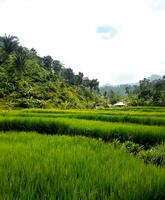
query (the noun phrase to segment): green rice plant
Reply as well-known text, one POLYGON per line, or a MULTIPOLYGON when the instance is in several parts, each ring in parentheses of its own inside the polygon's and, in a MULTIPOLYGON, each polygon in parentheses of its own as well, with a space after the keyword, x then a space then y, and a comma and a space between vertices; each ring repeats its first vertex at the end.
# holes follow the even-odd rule
POLYGON ((31 118, 27 117, 0 117, 0 130, 11 130, 32 131, 36 131, 41 133, 56 134, 80 135, 104 139, 102 140, 109 141, 116 138, 121 141, 130 140, 136 143, 145 144, 150 144, 159 143, 165 140, 165 128, 160 126, 151 126, 136 124, 113 123, 107 122, 88 120, 79 119, 65 118, 53 118, 35 117, 31 118))
MULTIPOLYGON (((48 115, 44 115, 44 117, 66 117, 82 119, 95 120, 106 121, 110 122, 114 122, 135 123, 139 124, 154 125, 161 125, 165 126, 165 117, 145 117, 139 116, 121 115, 102 115, 95 113, 97 114, 83 114, 79 113, 81 114, 68 114, 62 115, 64 114, 48 115)), ((33 115, 31 116, 35 116, 37 115, 33 115)), ((28 116, 27 114, 26 116, 28 116)))
POLYGON ((35 133, 17 133, 13 132, 9 133, 0 133, 0 199, 5 200, 13 200, 17 199, 22 200, 52 200, 56 199, 71 200, 84 200, 88 199, 93 200, 97 200, 101 199, 108 200, 115 200, 119 199, 126 200, 130 199, 133 200, 161 200, 165 199, 165 195, 164 191, 165 185, 165 170, 151 165, 145 165, 143 161, 139 160, 120 149, 115 148, 113 144, 106 144, 98 140, 80 137, 58 136, 39 135, 35 133))
POLYGON ((27 112, 13 111, 11 112, 6 112, 0 113, 0 116, 8 116, 8 117, 12 116, 16 116, 21 117, 19 116, 26 117, 45 117, 54 118, 61 117, 85 119, 92 120, 96 120, 114 122, 135 123, 139 124, 154 125, 165 125, 165 117, 156 117, 151 115, 149 116, 145 116, 126 114, 108 114, 93 112, 84 112, 86 111, 80 112, 68 112, 70 111, 63 113, 57 113, 49 112, 51 113, 43 112, 27 112))
POLYGON ((153 116, 160 117, 158 116, 165 117, 165 109, 163 108, 162 108, 148 112, 143 109, 139 110, 130 109, 128 110, 124 110, 120 108, 118 109, 100 110, 65 110, 47 109, 26 109, 22 110, 22 112, 27 113, 46 113, 51 114, 49 113, 60 114, 67 114, 69 113, 74 114, 78 113, 76 114, 82 113, 90 114, 92 113, 99 114, 116 115, 114 114, 121 115, 126 115, 143 116, 153 116))

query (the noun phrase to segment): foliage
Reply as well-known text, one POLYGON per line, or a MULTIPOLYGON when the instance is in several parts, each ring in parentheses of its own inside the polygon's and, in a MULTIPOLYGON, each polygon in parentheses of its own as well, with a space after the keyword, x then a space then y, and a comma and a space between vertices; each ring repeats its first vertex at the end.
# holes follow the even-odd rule
POLYGON ((139 146, 141 145, 135 143, 131 141, 125 141, 127 142, 123 143, 123 147, 127 149, 126 150, 130 153, 134 154, 135 155, 139 152, 141 151, 142 147, 143 146, 139 146))
POLYGON ((151 77, 140 80, 138 84, 132 85, 127 84, 119 85, 115 86, 107 85, 100 87, 101 94, 103 95, 106 100, 112 104, 116 103, 118 101, 126 101, 128 105, 137 106, 165 106, 165 76, 161 78, 161 77, 156 75, 152 75, 151 77))
POLYGON ((16 36, 12 36, 8 35, 10 36, 5 35, 5 36, 0 38, 1 40, 0 44, 1 44, 2 51, 3 51, 0 57, 0 65, 4 63, 7 59, 10 54, 18 47, 18 38, 16 36))
POLYGON ((152 105, 161 106, 165 106, 165 79, 164 77, 162 78, 157 80, 151 81, 148 79, 141 80, 139 83, 139 86, 136 86, 133 91, 130 92, 127 98, 131 100, 128 100, 131 105, 152 105))
POLYGON ((25 49, 21 47, 19 47, 15 52, 15 58, 14 62, 15 66, 18 70, 22 70, 25 66, 27 58, 27 54, 25 49))
POLYGON ((146 151, 142 151, 138 153, 138 156, 139 158, 144 160, 144 162, 148 164, 149 163, 156 164, 158 166, 165 166, 165 144, 161 144, 161 145, 156 146, 146 151))
POLYGON ((35 49, 30 50, 25 47, 20 46, 18 38, 14 36, 9 36, 5 35, 4 37, 0 37, 0 100, 10 104, 9 102, 13 102, 15 105, 15 107, 22 107, 26 108, 33 107, 43 108, 47 107, 58 108, 92 108, 98 101, 102 102, 103 101, 100 97, 98 92, 99 82, 95 79, 89 80, 87 84, 82 72, 80 72, 76 75, 71 68, 65 68, 61 62, 57 60, 55 60, 50 56, 40 57, 35 49))

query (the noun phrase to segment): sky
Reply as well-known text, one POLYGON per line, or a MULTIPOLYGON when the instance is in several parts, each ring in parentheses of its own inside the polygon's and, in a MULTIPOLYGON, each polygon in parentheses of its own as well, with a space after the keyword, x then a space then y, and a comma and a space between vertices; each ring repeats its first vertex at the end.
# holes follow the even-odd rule
POLYGON ((0 0, 0 35, 3 36, 5 34, 18 36, 22 45, 27 47, 36 49, 40 56, 51 55, 55 60, 59 60, 63 63, 65 67, 71 67, 75 73, 82 72, 90 78, 97 78, 101 85, 108 83, 113 84, 134 83, 153 74, 165 75, 165 0, 0 0))

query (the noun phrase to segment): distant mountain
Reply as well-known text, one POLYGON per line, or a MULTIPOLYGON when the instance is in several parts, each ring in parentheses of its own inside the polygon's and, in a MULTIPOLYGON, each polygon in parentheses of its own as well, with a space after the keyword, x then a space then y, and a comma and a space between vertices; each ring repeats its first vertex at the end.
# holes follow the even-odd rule
MULTIPOLYGON (((120 96, 126 96, 126 89, 127 87, 132 88, 133 88, 133 86, 140 84, 138 83, 132 83, 128 84, 124 84, 116 85, 106 84, 100 87, 100 91, 103 96, 105 92, 110 93, 108 92, 112 91, 116 94, 120 96)), ((146 79, 149 79, 150 81, 154 81, 162 78, 161 76, 156 74, 153 74, 146 79)))
POLYGON ((162 78, 160 75, 154 74, 150 76, 146 79, 149 79, 151 81, 157 80, 162 78))
POLYGON ((100 91, 103 96, 105 92, 108 93, 111 91, 112 91, 119 96, 126 96, 126 88, 129 87, 133 87, 134 84, 128 84, 114 85, 107 84, 105 85, 100 87, 100 91))

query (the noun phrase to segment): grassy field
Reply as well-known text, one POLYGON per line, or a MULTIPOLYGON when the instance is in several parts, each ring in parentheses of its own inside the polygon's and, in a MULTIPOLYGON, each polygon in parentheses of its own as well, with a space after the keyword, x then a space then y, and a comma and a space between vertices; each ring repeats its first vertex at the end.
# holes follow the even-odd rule
POLYGON ((165 199, 165 194, 162 192, 165 187, 165 169, 160 169, 154 166, 147 166, 140 160, 136 159, 122 150, 117 148, 113 144, 104 144, 103 142, 93 139, 89 139, 81 137, 57 136, 53 136, 39 135, 35 133, 15 133, 0 133, 0 152, 2 152, 0 158, 0 189, 1 199, 87 199, 149 199, 165 199))
POLYGON ((76 199, 105 199, 116 200, 120 199, 127 200, 153 199, 157 200, 161 200, 165 199, 165 142, 165 108, 145 107, 130 108, 105 110, 49 110, 35 109, 8 111, 0 111, 0 200, 51 199, 76 199))

